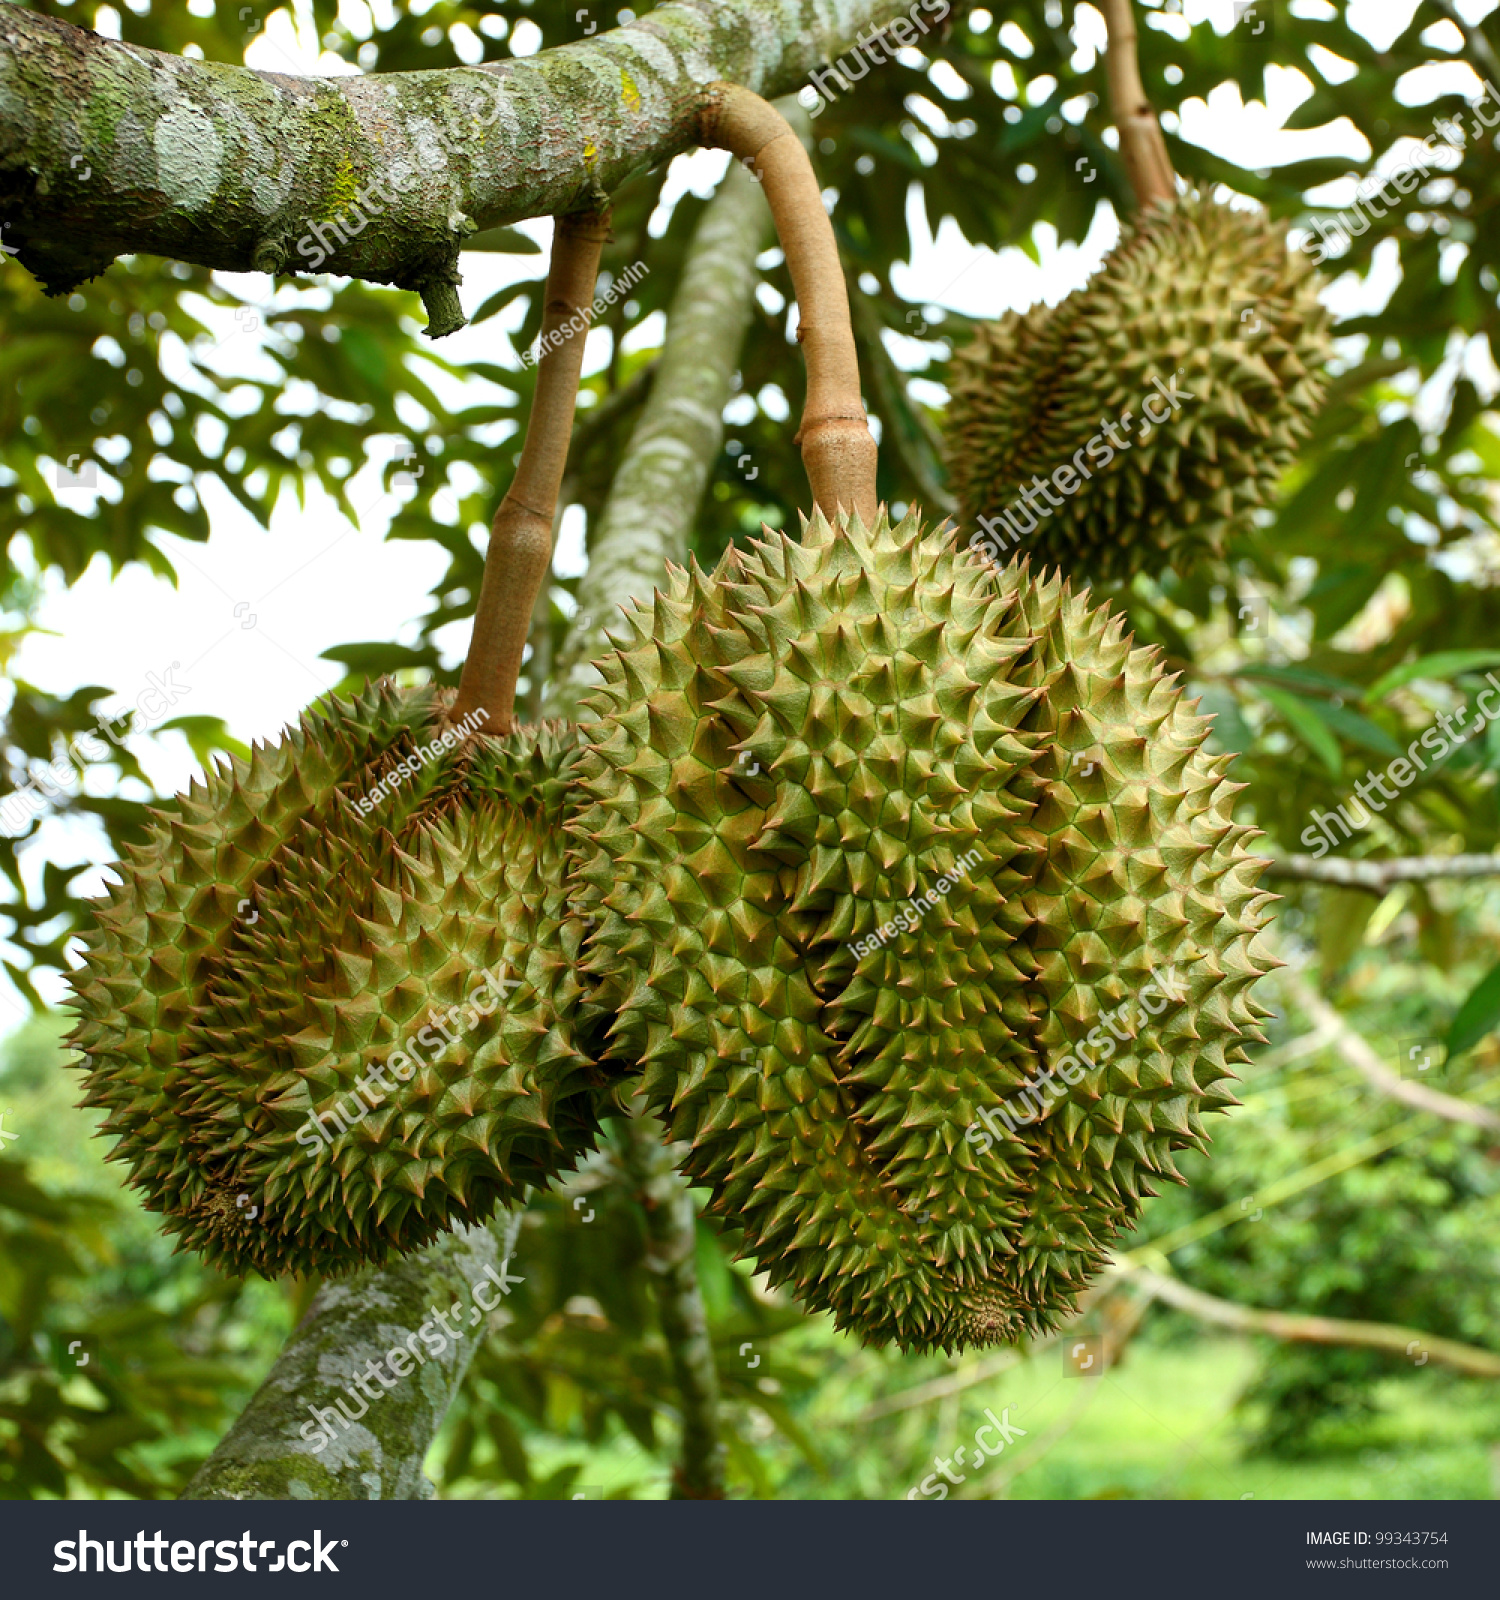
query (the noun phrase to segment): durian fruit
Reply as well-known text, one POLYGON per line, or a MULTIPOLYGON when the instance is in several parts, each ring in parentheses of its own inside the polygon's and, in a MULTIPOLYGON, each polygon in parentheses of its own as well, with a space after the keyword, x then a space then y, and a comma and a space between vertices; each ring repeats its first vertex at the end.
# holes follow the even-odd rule
POLYGON ((158 813, 97 913, 84 967, 74 976, 80 1020, 71 1042, 87 1056, 87 1103, 100 1106, 134 1183, 184 1244, 231 1271, 337 1273, 416 1248, 456 1222, 474 1222, 567 1167, 594 1142, 600 1115, 619 1104, 587 1041, 600 1020, 576 978, 582 924, 568 910, 561 829, 579 748, 572 729, 514 727, 516 681, 537 589, 548 567, 553 514, 571 430, 583 345, 608 216, 591 212, 557 219, 535 399, 514 481, 496 515, 471 647, 457 695, 379 684, 351 704, 335 702, 158 813))
POLYGON ((1054 307, 1040 307, 979 326, 973 343, 954 359, 944 453, 963 523, 988 529, 999 551, 1017 551, 1088 581, 1126 577, 1223 553, 1225 541, 1267 505, 1321 401, 1330 346, 1328 312, 1318 302, 1319 279, 1305 257, 1288 253, 1282 230, 1267 217, 1190 194, 1141 212, 1090 283, 1054 307))
POLYGON ((86 1053, 87 1104, 104 1107, 117 1158, 181 1242, 232 1273, 339 1272, 417 1247, 457 1221, 480 1221, 526 1184, 545 1181, 590 1147, 611 1095, 584 1039, 597 1020, 575 974, 583 925, 567 906, 561 824, 579 746, 572 733, 549 727, 440 745, 444 696, 430 688, 400 690, 387 682, 308 714, 283 740, 213 773, 154 819, 96 913, 83 968, 74 977, 80 1021, 70 1043, 86 1053))
POLYGON ((769 1277, 868 1340, 921 1349, 1011 1341, 1057 1324, 1180 1149, 1204 1146, 1203 1113, 1235 1103, 1226 1086, 1262 1011, 1246 990, 1273 962, 1254 945, 1269 900, 1228 805, 1237 788, 1202 748, 1207 729, 1150 651, 1132 648, 1117 615, 1020 563, 996 573, 911 516, 894 528, 882 511, 870 527, 852 514, 805 524, 801 544, 773 532, 748 553, 729 551, 714 574, 676 571, 602 670, 581 778, 590 801, 572 824, 579 901, 597 915, 586 962, 614 1019, 609 1050, 642 1067, 645 1093, 690 1151, 685 1168, 769 1277), (980 1114, 1019 1113, 1017 1092, 1044 1069, 1082 1073, 1049 1116, 986 1149, 980 1114), (1185 997, 1155 1020, 1141 1010, 1125 1040, 1100 1025, 1170 967, 1185 997))

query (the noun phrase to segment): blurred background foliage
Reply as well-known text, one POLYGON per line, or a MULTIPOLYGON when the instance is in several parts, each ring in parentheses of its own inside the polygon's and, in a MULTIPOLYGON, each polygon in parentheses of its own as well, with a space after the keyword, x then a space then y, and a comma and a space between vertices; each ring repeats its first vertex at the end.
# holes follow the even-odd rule
MULTIPOLYGON (((1431 96, 1423 72, 1458 59, 1500 83, 1500 13, 1470 5, 1261 0, 1270 27, 1190 25, 1173 0, 1142 6, 1142 71, 1182 175, 1259 200, 1293 229, 1349 203, 1355 183, 1449 116, 1466 128, 1461 165, 1402 196, 1326 272, 1361 310, 1340 322, 1332 398, 1273 510, 1216 567, 1138 577, 1111 590, 1142 640, 1160 643, 1217 718, 1215 739, 1240 754, 1241 806, 1279 852, 1442 713, 1467 712, 1500 656, 1494 338, 1500 275, 1500 150, 1456 91, 1431 96), (1292 67, 1312 86, 1291 127, 1352 126, 1369 154, 1247 170, 1178 138, 1180 107, 1218 91, 1263 100, 1267 70, 1292 67)), ((0 716, 0 797, 92 723, 119 684, 50 696, 9 673, 49 574, 73 583, 93 561, 173 573, 159 534, 206 540, 203 486, 213 479, 263 525, 280 497, 319 485, 352 515, 346 483, 367 459, 394 473, 390 442, 425 459, 389 537, 433 541, 449 558, 414 646, 358 639, 330 652, 352 687, 385 670, 456 678, 432 636, 471 611, 482 561, 470 536, 502 496, 533 378, 517 359, 540 325, 540 255, 530 277, 468 309, 477 321, 520 315, 507 361, 463 369, 487 380, 452 399, 460 372, 421 337, 416 297, 356 283, 297 280, 254 306, 199 267, 128 259, 66 299, 49 301, 17 266, 0 271, 0 528, 8 552, 0 593, 8 697, 0 716), (220 374, 212 331, 233 316, 280 372, 255 382, 220 374), (58 492, 57 466, 92 461, 103 498, 85 511, 58 492)), ((1177 1312, 1134 1302, 1128 1285, 1094 1303, 1082 1327, 1108 1333, 1117 1361, 1100 1381, 1075 1379, 1061 1346, 950 1361, 866 1351, 761 1289, 731 1258, 733 1241, 702 1223, 697 1258, 723 1390, 734 1494, 900 1497, 1003 1407, 1026 1431, 990 1471, 951 1492, 1022 1496, 1480 1497, 1500 1492, 1496 1386, 1398 1356, 1210 1334, 1177 1312)), ((44 1011, 6 1042, 1 1073, 0 1252, 0 1497, 175 1494, 263 1376, 312 1287, 230 1282, 172 1254, 103 1159, 61 1064, 61 1021, 44 1011)), ((886 499, 942 510, 942 383, 965 318, 897 292, 916 210, 990 249, 1084 239, 1101 201, 1129 210, 1086 4, 1012 0, 956 11, 926 49, 879 67, 815 116, 814 155, 845 254, 886 499)), ((1152 1242, 1193 1286, 1247 1305, 1390 1323, 1491 1347, 1500 1312, 1500 1154, 1495 1138, 1381 1099, 1285 1005, 1209 1160, 1187 1158, 1188 1186, 1153 1202, 1132 1249, 1152 1242)), ((643 1219, 609 1149, 525 1214, 509 1321, 478 1357, 428 1464, 448 1495, 665 1494, 677 1425, 672 1378, 645 1275, 643 1219)), ((1431 1047, 1438 1087, 1495 1106, 1500 896, 1487 879, 1400 885, 1388 894, 1284 883, 1279 944, 1396 1067, 1409 1046, 1431 1047), (1466 1049, 1443 1048, 1461 1010, 1466 1049)), ((38 972, 61 967, 77 922, 76 879, 138 832, 148 785, 131 750, 114 746, 84 790, 48 799, 19 837, 0 836, 5 968, 27 1000, 38 972), (102 848, 74 862, 25 856, 44 820, 85 820, 102 848)), ((696 525, 700 560, 769 523, 793 525, 806 490, 786 419, 801 412, 803 371, 786 326, 791 283, 777 251, 767 251, 719 463, 696 525)), ((643 258, 651 272, 607 313, 610 359, 585 385, 568 489, 591 525, 651 382, 652 344, 624 353, 620 340, 668 305, 702 201, 688 193, 663 213, 664 168, 634 176, 617 197, 607 272, 643 258)), ((406 0, 379 7, 299 0, 327 50, 370 72, 529 54, 618 21, 617 7, 406 0)), ((1438 764, 1340 852, 1372 857, 1496 849, 1500 723, 1438 764)), ((113 9, 44 0, 38 8, 157 49, 238 63, 272 7, 142 0, 113 9)), ((237 748, 220 721, 178 719, 199 757, 237 748)), ((575 604, 576 580, 555 580, 549 616, 557 646, 575 604)))

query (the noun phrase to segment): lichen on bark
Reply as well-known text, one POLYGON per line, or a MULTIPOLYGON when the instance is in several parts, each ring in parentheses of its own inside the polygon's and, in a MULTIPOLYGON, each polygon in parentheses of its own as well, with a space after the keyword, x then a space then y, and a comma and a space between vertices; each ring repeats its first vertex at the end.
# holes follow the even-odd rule
POLYGON ((471 232, 542 215, 560 215, 604 199, 628 176, 695 144, 703 90, 718 79, 742 84, 765 96, 785 93, 865 31, 909 12, 912 0, 677 0, 621 28, 526 58, 474 67, 315 79, 174 57, 115 41, 17 6, 0 6, 0 223, 7 243, 51 293, 64 293, 126 253, 154 253, 221 270, 282 272, 322 270, 421 290, 438 335, 463 322, 455 293, 458 253, 471 232))
POLYGON ((421 1469, 423 1459, 479 1345, 505 1306, 472 1320, 472 1313, 499 1297, 486 1268, 506 1278, 520 1215, 512 1212, 494 1225, 504 1240, 486 1227, 461 1228, 416 1255, 323 1286, 254 1398, 187 1487, 184 1499, 430 1499, 436 1491, 421 1469), (409 1349, 408 1338, 431 1324, 434 1308, 449 1308, 456 1302, 464 1309, 459 1334, 435 1355, 432 1339, 419 1341, 428 1358, 388 1389, 369 1379, 377 1395, 348 1427, 313 1426, 316 1411, 334 1409, 339 1395, 354 1395, 351 1378, 394 1349, 409 1349), (334 1437, 319 1450, 313 1447, 325 1432, 334 1437), (475 1285, 487 1290, 475 1305, 475 1285))

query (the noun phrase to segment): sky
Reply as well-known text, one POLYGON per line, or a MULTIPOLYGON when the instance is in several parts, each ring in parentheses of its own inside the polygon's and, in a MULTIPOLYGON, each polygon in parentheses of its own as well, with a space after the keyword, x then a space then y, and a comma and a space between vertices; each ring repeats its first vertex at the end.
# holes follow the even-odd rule
MULTIPOLYGON (((21 648, 14 673, 48 691, 64 694, 87 682, 116 685, 126 703, 168 668, 187 692, 169 715, 217 715, 241 741, 273 738, 307 703, 339 681, 343 669, 318 657, 330 645, 381 636, 409 643, 447 558, 432 546, 384 538, 399 503, 381 490, 379 468, 366 468, 350 482, 360 519, 351 524, 315 486, 304 509, 286 496, 264 531, 209 482, 201 486, 213 531, 205 545, 158 536, 180 576, 177 585, 135 566, 112 579, 101 557, 71 589, 49 580, 38 618, 42 630, 21 648)), ((948 218, 934 236, 915 190, 908 204, 914 253, 892 274, 896 290, 916 303, 989 318, 1043 299, 1054 302, 1083 284, 1118 236, 1113 213, 1103 207, 1083 244, 1059 246, 1050 227, 1037 229, 1040 264, 1015 249, 998 252, 971 247, 948 218)), ((1265 101, 1243 104, 1232 86, 1184 108, 1181 136, 1240 164, 1276 165, 1317 154, 1365 160, 1369 146, 1350 123, 1294 134, 1282 126, 1313 85, 1301 72, 1275 68, 1268 76, 1265 101)), ((285 72, 336 73, 358 70, 319 49, 314 29, 277 12, 246 55, 250 66, 285 72)), ((546 256, 464 255, 462 299, 471 311, 505 283, 542 274, 546 256)), ((514 305, 499 317, 449 337, 439 346, 446 359, 518 365, 508 337, 520 322, 514 305)), ((27 852, 27 872, 39 875, 44 860, 110 859, 104 837, 89 825, 53 820, 27 852)), ((203 303, 203 314, 221 338, 212 358, 227 373, 249 375, 270 368, 259 350, 260 332, 203 303)), ((705 151, 676 159, 653 231, 659 233, 683 193, 710 194, 728 163, 727 153, 705 151)), ((165 794, 185 786, 198 769, 183 737, 135 741, 143 765, 165 794)), ((1397 283, 1392 260, 1364 283, 1347 276, 1333 284, 1329 301, 1343 314, 1382 305, 1397 283)), ((1404 29, 1418 0, 1360 0, 1351 19, 1378 43, 1404 29)), ((1233 0, 1186 0, 1180 15, 1150 18, 1169 29, 1229 26, 1233 0)), ((1403 97, 1420 104, 1455 85, 1473 96, 1483 87, 1467 66, 1457 63, 1431 71, 1403 97)), ((262 274, 220 274, 225 284, 253 303, 266 304, 273 282, 262 274)), ((556 567, 565 576, 585 565, 578 527, 564 527, 556 567)), ((1103 21, 1087 7, 1075 39, 1085 53, 1103 44, 1103 21)), ((597 370, 608 358, 607 332, 591 333, 585 371, 597 370)), ((449 629, 438 641, 456 664, 466 644, 467 623, 449 629)), ((359 33, 371 24, 364 0, 342 0, 342 13, 359 33)), ((908 368, 923 363, 922 347, 893 336, 893 352, 908 368)), ((1460 11, 1476 22, 1500 0, 1461 0, 1460 11)), ((1433 43, 1458 44, 1458 30, 1441 21, 1429 32, 1433 43)), ((552 226, 544 219, 521 227, 546 250, 552 226)), ((656 342, 660 317, 633 331, 629 344, 656 342)), ((0 1033, 17 1016, 0 978, 0 1033)), ((536 42, 523 36, 524 22, 512 44, 518 54, 531 54, 536 42)), ((941 400, 942 390, 918 381, 920 397, 941 400)), ((1289 0, 1298 9, 1318 10, 1322 0, 1289 0)), ((1339 185, 1314 197, 1341 204, 1339 185)), ((186 360, 163 339, 163 360, 186 360)), ((81 888, 98 893, 102 870, 81 888)))

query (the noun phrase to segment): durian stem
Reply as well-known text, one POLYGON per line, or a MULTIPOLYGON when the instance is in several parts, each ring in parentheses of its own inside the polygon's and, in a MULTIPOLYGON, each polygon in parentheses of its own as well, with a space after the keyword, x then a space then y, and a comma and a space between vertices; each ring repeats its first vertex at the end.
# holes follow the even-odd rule
POLYGON ((1145 209, 1160 200, 1173 200, 1176 195, 1176 180, 1157 117, 1146 96, 1139 71, 1133 0, 1100 0, 1108 31, 1106 62, 1113 116, 1119 133, 1121 155, 1140 208, 1145 209))
POLYGON ((864 407, 848 297, 835 237, 808 154, 793 129, 773 106, 742 86, 721 83, 710 86, 702 119, 702 143, 728 150, 762 182, 791 274, 799 308, 799 334, 807 367, 807 397, 798 438, 816 506, 829 518, 842 506, 870 524, 877 513, 876 478, 877 449, 864 407))
POLYGON ((602 247, 610 231, 607 212, 588 212, 557 218, 547 285, 535 395, 515 478, 495 515, 470 647, 449 721, 456 723, 475 712, 488 712, 478 731, 499 735, 513 730, 516 686, 538 594, 550 571, 555 510, 567 458, 588 327, 602 247))

